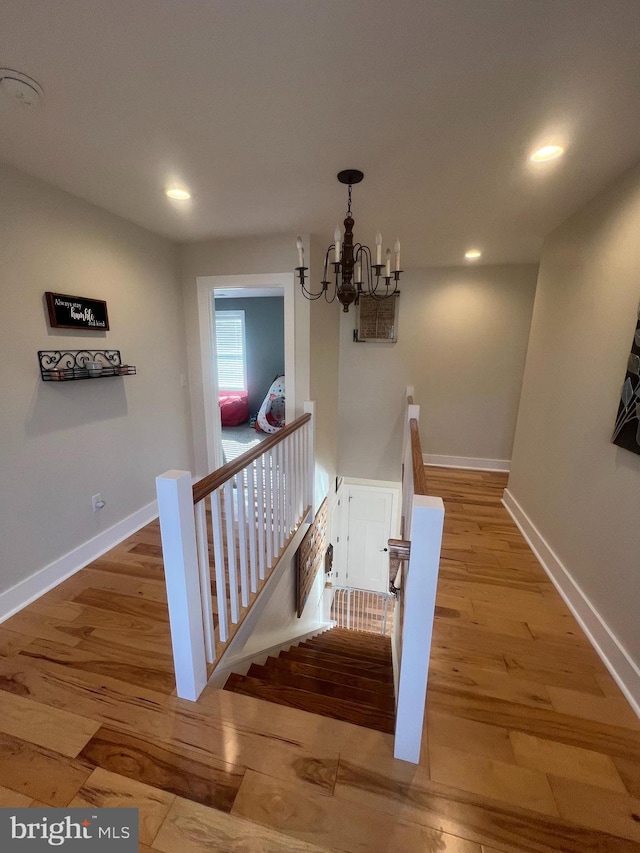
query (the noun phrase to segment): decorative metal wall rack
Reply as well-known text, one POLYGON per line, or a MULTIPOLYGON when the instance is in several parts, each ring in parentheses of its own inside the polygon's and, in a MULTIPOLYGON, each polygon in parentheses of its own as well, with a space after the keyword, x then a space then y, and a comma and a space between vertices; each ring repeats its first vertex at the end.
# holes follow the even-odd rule
POLYGON ((122 363, 120 350, 47 350, 38 352, 38 359, 42 381, 62 381, 130 375, 136 375, 136 367, 122 363))

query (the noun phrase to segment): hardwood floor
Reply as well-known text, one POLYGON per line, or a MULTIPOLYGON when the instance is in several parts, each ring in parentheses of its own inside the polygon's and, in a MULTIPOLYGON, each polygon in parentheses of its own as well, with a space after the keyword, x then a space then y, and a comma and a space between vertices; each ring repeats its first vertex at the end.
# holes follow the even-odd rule
MULTIPOLYGON (((445 499, 446 518, 421 765, 393 761, 391 735, 226 691, 207 689, 196 705, 175 698, 157 522, 144 529, 0 626, 0 806, 128 805, 140 807, 141 853, 204 853, 208 851, 410 853, 484 853, 509 852, 630 853, 640 851, 640 724, 500 504, 505 475, 427 468, 429 491, 445 499)), ((313 649, 299 650, 294 670, 304 677, 318 676, 313 649)), ((349 672, 334 676, 336 685, 349 685, 349 672)))

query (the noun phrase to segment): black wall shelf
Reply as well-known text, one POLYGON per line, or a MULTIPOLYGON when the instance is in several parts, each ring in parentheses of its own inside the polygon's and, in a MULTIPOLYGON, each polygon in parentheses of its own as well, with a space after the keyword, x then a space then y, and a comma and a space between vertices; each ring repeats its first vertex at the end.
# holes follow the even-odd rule
POLYGON ((52 350, 38 351, 38 360, 42 381, 63 381, 101 378, 132 375, 136 375, 136 367, 122 363, 120 350, 84 350, 52 350), (92 363, 97 363, 98 367, 94 367, 92 363))

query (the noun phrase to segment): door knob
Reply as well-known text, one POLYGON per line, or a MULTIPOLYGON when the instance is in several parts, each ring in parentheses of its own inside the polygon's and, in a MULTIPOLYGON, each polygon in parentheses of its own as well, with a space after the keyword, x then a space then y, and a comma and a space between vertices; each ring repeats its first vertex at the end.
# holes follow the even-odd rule
POLYGON ((381 548, 381 552, 387 552, 388 550, 388 548, 386 547, 382 549, 381 548))

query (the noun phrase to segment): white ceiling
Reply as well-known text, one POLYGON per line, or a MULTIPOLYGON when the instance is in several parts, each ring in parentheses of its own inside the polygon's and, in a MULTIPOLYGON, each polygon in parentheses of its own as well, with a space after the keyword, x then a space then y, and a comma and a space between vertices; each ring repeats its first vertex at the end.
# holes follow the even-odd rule
MULTIPOLYGON (((344 216, 346 193, 334 176, 343 168, 360 168, 366 180, 354 189, 355 238, 371 244, 378 227, 390 245, 398 234, 403 245, 403 266, 457 263, 470 245, 482 247, 486 263, 537 260, 544 235, 613 178, 640 158, 640 0, 168 0, 3 0, 0 9, 0 64, 31 75, 46 91, 42 109, 3 108, 0 114, 0 158, 154 231, 180 241, 268 233, 318 233, 331 240, 336 221, 344 216), (534 168, 526 162, 531 149, 558 140, 568 148, 564 160, 534 168), (189 186, 193 198, 187 203, 166 200, 162 188, 173 181, 189 186)), ((292 267, 298 258, 292 241, 292 267)))

